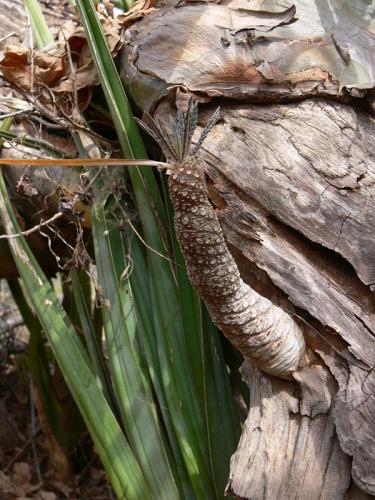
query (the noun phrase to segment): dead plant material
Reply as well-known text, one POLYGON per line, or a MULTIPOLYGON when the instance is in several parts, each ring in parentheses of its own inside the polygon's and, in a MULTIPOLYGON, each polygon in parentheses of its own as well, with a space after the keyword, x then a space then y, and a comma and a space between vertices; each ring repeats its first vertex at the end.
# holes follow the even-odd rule
POLYGON ((123 29, 128 27, 138 20, 157 10, 154 6, 155 4, 155 0, 141 0, 134 3, 132 7, 125 13, 117 17, 118 24, 119 23, 123 29))
MULTIPOLYGON (((6 48, 4 56, 1 62, 1 69, 4 77, 10 84, 20 88, 29 93, 31 90, 32 76, 32 68, 30 62, 30 50, 21 45, 11 45, 6 48)), ((37 83, 52 87, 63 78, 65 71, 65 66, 63 58, 45 53, 35 52, 34 64, 35 74, 34 78, 37 83)))
MULTIPOLYGON (((87 106, 90 100, 87 96, 87 91, 99 84, 99 80, 83 28, 74 26, 74 23, 68 23, 67 27, 62 28, 58 36, 58 42, 53 50, 48 52, 34 50, 33 53, 27 48, 20 44, 14 44, 5 48, 3 57, 0 61, 0 69, 3 76, 12 87, 28 95, 33 92, 41 105, 52 105, 54 100, 61 97, 60 101, 70 101, 70 96, 76 88, 81 95, 79 101, 81 110, 87 106), (68 44, 74 66, 74 72, 72 71, 67 58, 66 44, 68 44)), ((124 44, 121 38, 121 25, 117 20, 103 14, 99 14, 111 53, 115 57, 124 44)))
MULTIPOLYGON (((51 500, 64 499, 73 500, 78 498, 99 499, 111 498, 111 493, 105 473, 99 462, 96 452, 89 437, 85 432, 81 437, 75 456, 74 466, 71 470, 68 478, 61 481, 58 470, 52 466, 50 446, 40 422, 38 413, 33 437, 30 412, 30 392, 28 388, 28 383, 17 368, 17 357, 11 356, 0 368, 1 379, 0 388, 0 499, 13 500, 18 500, 27 498, 31 500, 51 500), (41 482, 38 476, 31 445, 34 439, 40 464, 41 482)), ((0 301, 0 317, 4 312, 3 308, 12 300, 6 295, 6 302, 0 301)), ((70 419, 65 425, 72 425, 70 419)))

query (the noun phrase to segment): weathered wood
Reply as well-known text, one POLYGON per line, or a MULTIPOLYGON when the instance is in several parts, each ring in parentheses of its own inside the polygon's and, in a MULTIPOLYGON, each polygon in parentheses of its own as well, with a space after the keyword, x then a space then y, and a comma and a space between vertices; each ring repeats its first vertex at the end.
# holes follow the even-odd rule
POLYGON ((287 18, 291 3, 255 0, 245 4, 235 0, 222 5, 179 3, 177 7, 167 6, 127 30, 127 46, 122 59, 122 73, 128 89, 140 108, 153 111, 167 123, 176 103, 180 105, 181 92, 172 93, 175 86, 209 104, 202 107, 202 127, 219 100, 221 107, 221 118, 206 142, 202 155, 208 164, 209 190, 228 242, 244 279, 259 292, 288 310, 304 317, 313 327, 302 324, 312 361, 311 366, 295 376, 296 382, 280 382, 254 371, 247 380, 252 394, 250 413, 237 451, 232 461, 229 489, 234 495, 255 500, 279 498, 367 498, 367 493, 375 495, 375 409, 372 367, 375 363, 375 301, 372 289, 375 283, 375 165, 373 149, 375 122, 366 112, 341 103, 320 99, 326 96, 353 104, 352 97, 364 97, 362 109, 371 110, 374 82, 374 63, 371 53, 375 44, 371 7, 366 2, 338 2, 302 1, 297 3, 296 21, 287 18), (254 9, 250 12, 238 11, 238 7, 254 9), (295 104, 292 100, 315 97, 295 104), (282 15, 286 24, 278 27, 282 15), (267 29, 260 26, 267 19, 267 29))
MULTIPOLYGON (((231 461, 231 470, 227 491, 239 497, 261 500, 279 500, 303 498, 309 500, 327 499, 344 500, 350 481, 350 460, 341 450, 335 431, 332 413, 323 411, 313 416, 301 414, 299 395, 296 391, 295 384, 264 376, 248 363, 243 368, 242 374, 250 389, 250 408, 238 448, 231 461)), ((328 394, 333 396, 335 392, 333 377, 327 372, 326 377, 328 394)))
POLYGON ((375 282, 375 221, 374 203, 375 189, 375 159, 373 151, 373 139, 375 132, 375 120, 367 114, 341 104, 319 100, 314 100, 286 106, 223 106, 222 119, 213 132, 207 145, 208 158, 233 184, 260 204, 287 229, 291 227, 307 238, 345 257, 353 266, 364 283, 371 285, 375 282))
MULTIPOLYGON (((248 421, 254 418, 253 408, 260 412, 265 430, 262 450, 256 447, 253 433, 244 433, 240 446, 232 462, 230 488, 234 494, 248 498, 277 498, 276 491, 281 491, 279 498, 347 498, 349 483, 347 475, 339 473, 341 462, 336 460, 337 453, 353 456, 352 477, 364 492, 374 493, 374 460, 375 454, 373 366, 375 361, 375 303, 372 290, 361 281, 351 265, 336 253, 339 245, 329 250, 329 231, 323 231, 335 223, 341 193, 328 182, 330 165, 348 162, 347 177, 355 175, 355 165, 363 164, 363 176, 357 188, 345 190, 341 203, 348 203, 348 210, 356 210, 371 226, 374 201, 373 190, 373 165, 368 136, 373 133, 373 121, 368 115, 341 104, 315 100, 291 105, 260 106, 236 104, 222 105, 220 121, 205 144, 202 155, 208 164, 210 192, 224 231, 245 279, 256 289, 290 311, 296 310, 314 324, 314 330, 303 324, 308 345, 319 356, 309 371, 294 375, 298 383, 289 387, 289 391, 297 391, 298 408, 294 417, 288 412, 281 412, 279 399, 273 416, 259 410, 265 402, 253 404, 248 421), (287 446, 297 450, 302 434, 307 442, 324 442, 327 426, 332 432, 336 424, 335 451, 328 460, 322 448, 310 449, 316 468, 327 471, 328 477, 316 474, 311 468, 296 467, 302 458, 287 455, 287 446), (294 203, 293 192, 304 198, 317 199, 331 188, 333 193, 323 202, 314 205, 314 210, 294 203), (275 438, 268 423, 273 421, 286 430, 294 423, 295 433, 288 432, 290 442, 284 443, 275 438), (321 358, 336 379, 336 389, 326 367, 317 372, 314 364, 321 358), (339 125, 344 118, 353 132, 349 138, 342 134, 339 125), (285 474, 286 461, 277 461, 282 452, 290 458, 290 477, 285 474), (274 467, 258 458, 263 453, 275 457, 274 467), (300 150, 316 151, 307 160, 300 150), (314 240, 314 234, 319 234, 319 227, 322 233, 319 245, 314 240), (353 205, 351 196, 363 198, 353 205), (312 217, 309 224, 303 225, 304 217, 312 217), (367 176, 371 181, 361 186, 361 182, 367 176), (294 483, 298 483, 298 495, 293 491, 294 483), (280 133, 274 131, 275 125, 281 129, 280 133), (325 426, 317 425, 322 418, 325 426), (342 451, 336 452, 338 442, 342 451), (325 397, 330 392, 333 399, 325 397), (322 168, 314 168, 316 162, 322 168)), ((340 231, 341 237, 360 241, 365 229, 357 219, 350 235, 340 231)), ((168 119, 172 112, 167 102, 160 106, 159 117, 168 119)), ((361 269, 372 270, 371 251, 364 255, 361 269)), ((211 106, 201 114, 202 128, 213 110, 211 106)), ((252 378, 251 390, 260 390, 261 378, 252 378)), ((350 256, 356 257, 355 246, 350 256)))
POLYGON ((299 99, 310 96, 329 96, 346 99, 351 94, 357 97, 364 95, 364 90, 373 88, 375 84, 375 66, 372 53, 375 42, 375 27, 371 17, 372 11, 367 2, 337 1, 327 2, 308 0, 280 2, 265 0, 255 0, 248 2, 233 0, 223 4, 179 2, 176 7, 168 5, 155 14, 150 15, 127 31, 128 44, 122 59, 123 79, 138 105, 143 109, 149 109, 165 90, 172 85, 185 86, 189 91, 212 97, 223 97, 264 102, 299 99), (295 17, 290 15, 295 7, 296 11, 295 17))
MULTIPOLYGON (((204 157, 210 165, 211 189, 215 202, 219 205, 218 214, 228 240, 237 253, 265 272, 272 283, 285 293, 289 300, 283 300, 283 306, 292 311, 295 306, 319 321, 317 325, 327 344, 310 331, 308 342, 323 357, 340 385, 333 412, 340 442, 344 451, 353 456, 353 478, 366 492, 374 493, 374 470, 375 442, 373 373, 355 366, 356 359, 372 367, 375 363, 375 300, 370 288, 364 285, 349 264, 329 248, 339 208, 345 205, 353 220, 349 233, 336 226, 344 244, 338 244, 333 248, 353 248, 346 256, 359 264, 361 270, 371 276, 375 249, 366 224, 374 225, 375 196, 373 180, 374 170, 369 141, 375 131, 373 122, 367 115, 341 104, 318 101, 306 101, 298 104, 263 107, 249 105, 245 108, 241 105, 222 106, 221 120, 204 146, 204 157), (355 176, 355 165, 362 164, 368 183, 340 194, 340 190, 328 183, 330 166, 349 164, 346 177, 355 176), (354 354, 353 365, 338 357, 327 342, 344 354, 354 354), (339 125, 344 118, 352 131, 350 139, 340 132, 339 125), (313 204, 296 204, 295 197, 305 200, 318 200, 313 204), (361 261, 356 260, 363 247, 365 251, 361 261), (300 151, 310 151, 308 159, 300 151), (314 241, 315 235, 319 235, 319 246, 314 241), (321 326, 329 326, 330 330, 324 330, 321 326)), ((272 287, 262 286, 262 293, 276 299, 272 287)), ((253 279, 251 272, 246 276, 252 286, 253 279)))

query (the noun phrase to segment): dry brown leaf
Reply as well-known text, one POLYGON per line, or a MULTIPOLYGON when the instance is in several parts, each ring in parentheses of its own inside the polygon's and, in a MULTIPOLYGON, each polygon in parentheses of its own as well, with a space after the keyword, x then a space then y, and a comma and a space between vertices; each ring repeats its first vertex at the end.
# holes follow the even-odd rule
POLYGON ((29 494, 31 490, 30 485, 31 475, 30 466, 25 462, 19 462, 14 464, 13 468, 13 472, 10 478, 0 471, 0 492, 14 495, 18 498, 25 498, 29 494))
POLYGON ((157 9, 153 8, 155 4, 155 0, 139 0, 133 4, 131 8, 125 13, 117 17, 117 21, 120 25, 120 26, 124 28, 128 27, 136 21, 157 10, 157 9))
MULTIPOLYGON (((72 93, 76 88, 79 92, 79 103, 82 110, 86 106, 91 97, 90 88, 99 84, 99 80, 83 28, 70 22, 60 30, 58 37, 58 46, 49 53, 34 50, 33 59, 31 51, 22 45, 11 45, 5 48, 4 53, 0 61, 0 69, 5 79, 15 87, 27 93, 32 91, 31 86, 34 85, 34 91, 38 91, 38 98, 41 103, 45 104, 51 101, 50 93, 46 91, 46 87, 56 94, 72 93), (69 64, 66 52, 66 43, 68 44, 74 67, 73 71, 69 64)), ((100 18, 111 54, 114 58, 124 44, 121 35, 122 27, 117 20, 100 13, 100 18)))
POLYGON ((38 414, 39 421, 45 435, 47 437, 48 443, 49 460, 50 464, 54 470, 54 476, 59 480, 68 481, 71 473, 71 466, 68 454, 60 444, 55 436, 47 418, 38 390, 34 389, 34 396, 38 414))
POLYGON ((107 16, 100 16, 101 21, 110 51, 113 57, 115 57, 124 44, 124 43, 121 37, 121 33, 122 27, 120 23, 118 18, 114 18, 107 16))
POLYGON ((79 27, 79 24, 74 20, 69 19, 64 21, 57 34, 57 38, 59 46, 63 46, 66 42, 68 40, 76 33, 79 27))
POLYGON ((30 484, 31 477, 31 473, 29 464, 25 462, 19 462, 14 464, 13 471, 13 478, 14 482, 19 484, 28 488, 30 484))
POLYGON ((6 493, 10 493, 14 492, 14 488, 13 483, 9 476, 7 476, 4 472, 0 471, 0 493, 4 494, 6 493))
MULTIPOLYGON (((0 68, 6 80, 17 87, 27 92, 31 92, 32 78, 32 66, 30 60, 30 50, 21 45, 11 45, 5 49, 4 55, 0 62, 0 68)), ((49 87, 53 87, 55 83, 62 78, 66 70, 63 58, 44 53, 36 52, 34 62, 34 81, 35 85, 41 84, 49 87)))
POLYGON ((14 464, 13 471, 13 478, 14 482, 19 484, 23 488, 26 493, 29 492, 30 488, 31 474, 30 465, 26 462, 19 462, 14 464))
POLYGON ((69 498, 72 496, 73 488, 70 486, 65 482, 54 480, 55 481, 51 481, 51 485, 54 489, 58 490, 61 494, 67 498, 69 498))
MULTIPOLYGON (((76 88, 79 90, 91 86, 95 86, 99 84, 99 78, 96 71, 95 65, 92 59, 89 46, 88 45, 83 27, 77 27, 75 31, 71 32, 69 38, 67 38, 73 61, 76 65, 75 75, 76 81, 76 88)), ((120 50, 124 43, 121 37, 121 26, 117 20, 100 13, 99 17, 105 34, 109 49, 114 58, 120 50)), ((67 78, 59 83, 53 90, 56 92, 72 92, 73 88, 72 78, 68 69, 67 78)))

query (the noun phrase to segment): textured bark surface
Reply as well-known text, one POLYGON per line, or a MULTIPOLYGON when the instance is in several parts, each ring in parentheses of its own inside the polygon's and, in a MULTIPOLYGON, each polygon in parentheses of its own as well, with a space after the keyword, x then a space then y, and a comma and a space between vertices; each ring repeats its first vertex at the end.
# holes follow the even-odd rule
POLYGON ((202 128, 216 105, 221 105, 221 117, 205 144, 201 154, 208 165, 209 192, 227 241, 244 280, 260 293, 292 314, 297 314, 310 324, 301 323, 310 352, 311 365, 295 375, 296 382, 284 382, 246 368, 246 378, 251 391, 251 408, 239 447, 232 460, 229 488, 234 495, 255 500, 281 498, 363 499, 375 494, 375 349, 375 301, 373 292, 375 283, 375 159, 373 147, 375 123, 369 112, 373 109, 374 61, 371 55, 374 45, 373 4, 368 2, 337 2, 303 1, 296 3, 296 22, 290 16, 291 2, 253 0, 245 4, 235 1, 215 5, 183 3, 176 7, 167 7, 137 23, 127 31, 127 46, 122 58, 122 70, 126 86, 140 108, 154 111, 165 123, 183 101, 184 93, 196 95, 202 102, 200 119, 202 128), (239 11, 238 7, 254 10, 250 12, 239 11))
POLYGON ((223 108, 222 121, 211 135, 208 149, 212 163, 218 166, 225 177, 246 193, 251 195, 282 223, 291 227, 309 239, 343 256, 354 268, 364 283, 370 285, 375 284, 375 216, 374 209, 375 181, 375 160, 373 142, 375 131, 374 118, 351 107, 321 100, 312 100, 286 106, 237 106, 223 108))
POLYGON ((212 318, 215 323, 244 356, 265 371, 283 378, 289 378, 304 363, 305 345, 302 331, 292 317, 250 288, 241 278, 236 264, 227 247, 218 219, 212 206, 209 201, 205 178, 206 163, 194 158, 188 158, 180 165, 176 165, 169 178, 169 186, 175 212, 174 222, 177 234, 185 260, 190 280, 205 302, 212 318))
POLYGON ((124 79, 134 99, 142 109, 149 109, 162 92, 172 85, 181 85, 192 91, 207 96, 266 102, 304 98, 310 96, 329 96, 341 99, 362 96, 365 90, 375 86, 375 67, 372 48, 375 44, 374 8, 371 2, 304 0, 298 2, 259 0, 233 0, 219 5, 210 3, 179 2, 177 7, 167 6, 134 26, 127 32, 128 44, 122 60, 124 79))
MULTIPOLYGON (((297 309, 305 318, 319 320, 313 323, 323 337, 311 331, 307 342, 324 360, 339 384, 333 409, 337 433, 343 450, 353 457, 353 478, 366 492, 374 493, 375 426, 374 373, 371 369, 375 361, 375 300, 370 286, 365 286, 349 262, 360 263, 359 270, 372 276, 374 250, 367 224, 374 229, 375 194, 373 180, 374 170, 373 155, 368 142, 375 133, 373 119, 344 105, 317 101, 308 101, 299 104, 270 106, 266 108, 234 106, 222 107, 222 118, 205 146, 205 157, 210 166, 213 198, 223 208, 218 212, 224 232, 251 284, 258 280, 250 270, 256 266, 276 288, 262 284, 260 291, 289 310, 297 309), (363 165, 367 182, 343 191, 330 184, 329 165, 344 165, 347 161, 363 165), (337 219, 344 208, 357 225, 347 233, 337 219), (352 250, 345 261, 337 252, 342 237, 352 250), (353 131, 350 139, 338 131, 341 118, 346 116, 349 128, 353 131), (337 228, 335 251, 330 250, 331 231, 335 223, 337 228), (332 347, 344 355, 354 355, 349 365, 332 347), (370 370, 357 367, 357 361, 365 363, 370 370), (348 140, 350 156, 342 141, 348 140), (299 151, 315 152, 307 157, 299 151), (364 251, 361 261, 354 256, 364 251), (315 164, 327 167, 314 170, 315 164), (372 127, 363 133, 363 125, 372 127), (282 123, 275 133, 276 122, 282 123), (366 211, 369 217, 361 228, 361 222, 366 220, 366 211), (316 245, 314 235, 320 235, 316 245)), ((349 167, 348 173, 355 176, 354 167, 349 167)))
POLYGON ((299 395, 296 393, 294 384, 264 376, 247 363, 242 370, 242 374, 250 389, 250 409, 238 448, 231 461, 231 471, 227 491, 243 498, 278 500, 302 498, 299 492, 303 491, 303 498, 309 500, 344 498, 350 482, 350 461, 341 448, 336 435, 332 414, 329 410, 330 398, 335 392, 335 384, 332 376, 326 370, 326 411, 322 411, 313 418, 301 412, 299 395))

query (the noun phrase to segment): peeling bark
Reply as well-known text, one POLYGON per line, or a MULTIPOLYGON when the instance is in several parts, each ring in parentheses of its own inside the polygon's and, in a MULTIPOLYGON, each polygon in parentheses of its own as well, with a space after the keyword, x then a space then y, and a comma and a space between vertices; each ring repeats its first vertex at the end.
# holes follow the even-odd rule
POLYGON ((171 85, 179 85, 201 95, 259 102, 270 102, 300 99, 313 96, 328 96, 340 99, 362 96, 375 85, 375 68, 372 48, 375 44, 375 30, 372 19, 372 7, 366 2, 337 1, 303 0, 295 3, 296 17, 290 16, 295 2, 272 2, 267 0, 253 0, 246 3, 240 0, 233 0, 220 5, 209 3, 187 3, 177 7, 170 4, 136 24, 127 33, 128 42, 121 61, 123 79, 133 98, 142 109, 149 109, 171 85))
POLYGON ((266 377, 247 363, 242 370, 242 374, 250 389, 250 408, 238 448, 231 461, 231 469, 227 492, 242 498, 277 500, 305 498, 309 500, 328 499, 339 500, 345 498, 350 482, 350 459, 341 449, 335 431, 335 427, 331 411, 329 398, 335 394, 335 381, 327 370, 321 367, 316 367, 325 373, 328 400, 319 412, 312 415, 301 411, 300 395, 293 383, 281 381, 271 377, 266 377))
MULTIPOLYGON (((372 370, 375 360, 375 300, 370 286, 366 286, 359 278, 360 270, 370 276, 373 271, 373 240, 369 234, 374 223, 374 185, 372 181, 374 167, 369 143, 374 125, 367 115, 340 104, 313 101, 287 106, 280 105, 264 108, 255 106, 222 108, 222 120, 205 145, 204 157, 210 165, 211 191, 213 198, 220 207, 218 213, 225 235, 233 247, 241 268, 252 286, 257 281, 250 269, 255 266, 263 271, 272 284, 262 287, 262 292, 287 309, 303 315, 318 329, 320 336, 313 330, 307 333, 307 344, 320 356, 337 380, 339 386, 331 413, 342 449, 353 458, 352 475, 357 484, 366 492, 374 494, 375 425, 374 374, 372 370), (325 183, 330 160, 337 166, 348 161, 352 165, 363 162, 368 182, 344 193, 325 183), (340 205, 352 214, 351 232, 341 231, 342 245, 336 245, 335 251, 329 249, 330 234, 335 224, 340 205), (347 112, 354 120, 355 132, 351 137, 351 157, 342 143, 349 140, 336 128, 347 112), (309 205, 296 207, 293 192, 306 199, 321 199, 311 209, 309 205), (358 272, 337 253, 338 248, 352 249, 345 256, 359 263, 358 272), (308 147, 314 152, 313 165, 297 152, 308 147), (244 133, 230 133, 231 140, 227 141, 229 127, 235 123, 244 133), (312 168, 315 162, 328 162, 327 168, 318 170, 312 168), (282 122, 281 132, 274 133, 275 122, 282 122), (271 288, 273 284, 286 295, 280 295, 271 288), (319 245, 314 242, 314 235, 319 235, 319 245), (322 133, 324 129, 324 148, 321 144, 322 133), (289 130, 288 136, 283 136, 283 130, 289 130), (298 141, 298 150, 292 146, 298 141), (372 127, 364 132, 362 127, 372 127), (325 189, 323 200, 320 195, 325 189), (272 152, 269 146, 272 140, 272 152)), ((350 166, 347 174, 355 176, 354 167, 350 166)))
POLYGON ((284 26, 277 26, 276 15, 284 15, 291 2, 250 1, 245 7, 249 10, 240 20, 230 11, 245 5, 236 0, 219 5, 203 4, 169 5, 132 26, 127 32, 127 44, 121 63, 124 82, 134 100, 142 110, 150 110, 167 123, 184 99, 184 93, 195 95, 201 102, 201 127, 219 101, 222 115, 205 144, 201 157, 208 164, 209 192, 228 244, 244 279, 252 288, 289 312, 302 327, 309 350, 310 363, 294 375, 295 383, 277 380, 247 366, 245 377, 251 391, 251 408, 238 449, 232 460, 228 490, 236 496, 254 500, 281 498, 363 499, 375 494, 375 394, 373 368, 375 364, 375 302, 373 291, 375 280, 375 159, 373 149, 375 121, 368 113, 373 109, 374 63, 371 53, 375 44, 371 5, 365 2, 337 2, 303 1, 296 3, 296 21, 290 17, 284 26), (256 10, 269 11, 274 29, 258 31, 263 13, 256 10))

